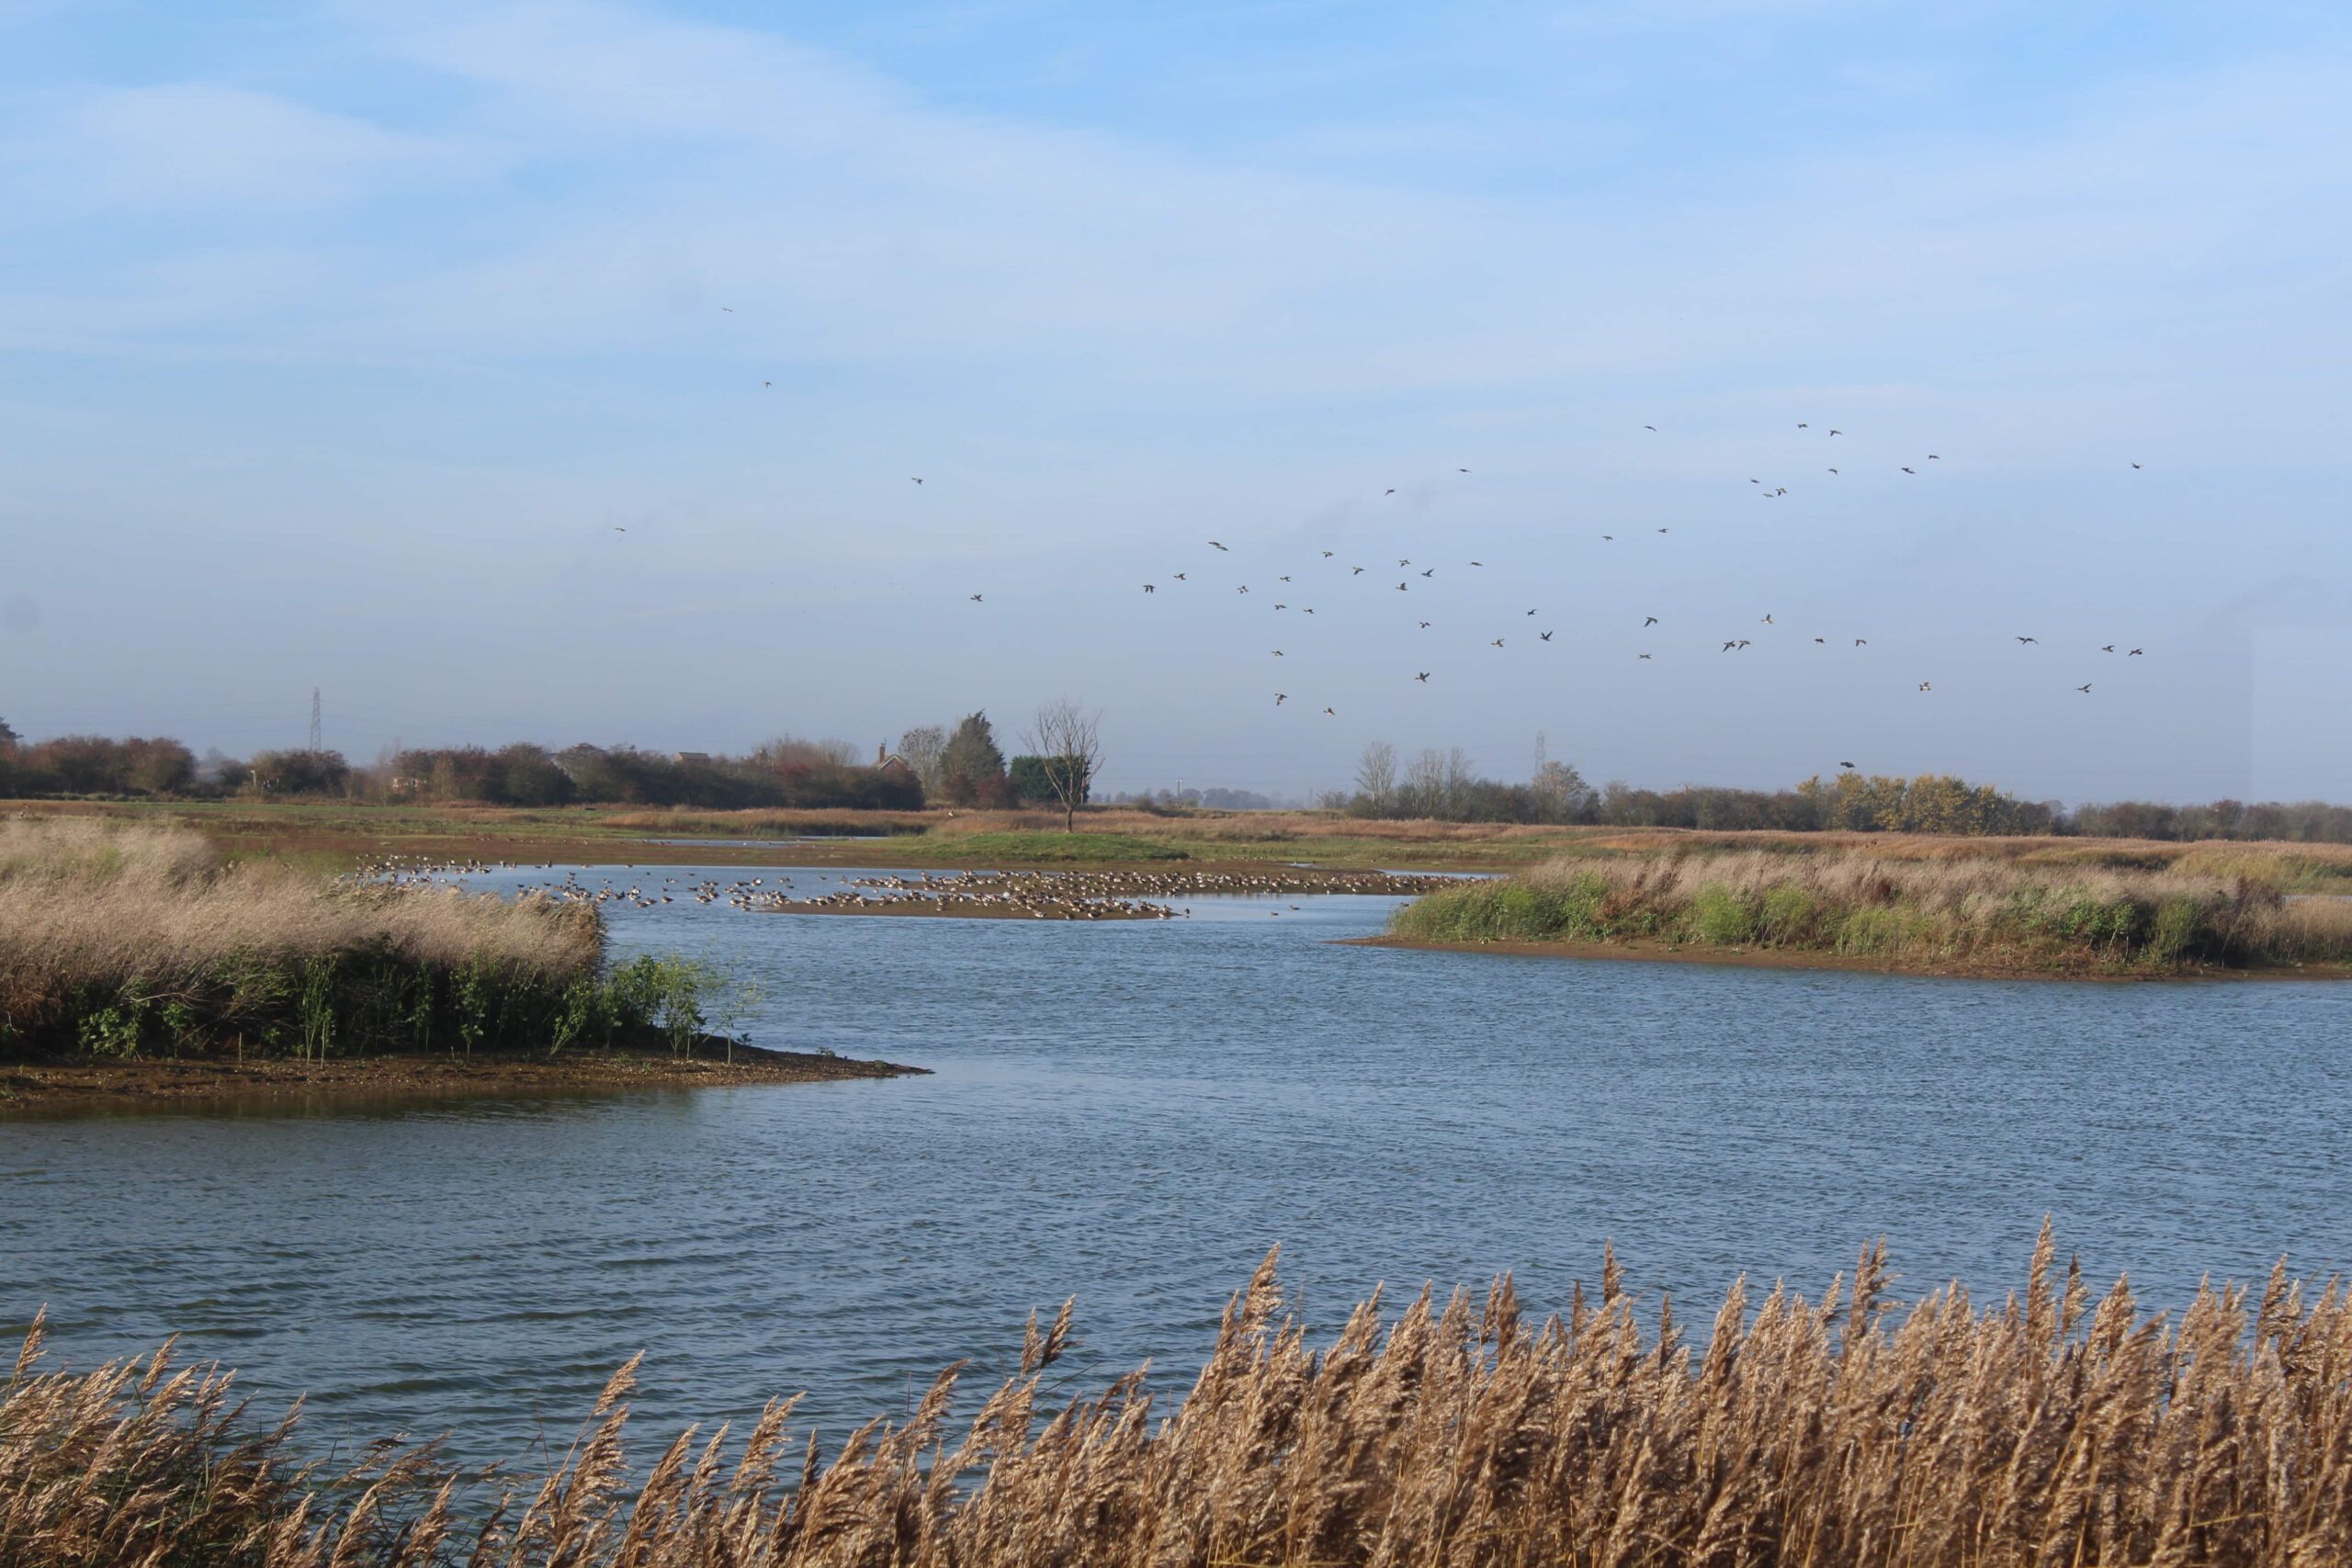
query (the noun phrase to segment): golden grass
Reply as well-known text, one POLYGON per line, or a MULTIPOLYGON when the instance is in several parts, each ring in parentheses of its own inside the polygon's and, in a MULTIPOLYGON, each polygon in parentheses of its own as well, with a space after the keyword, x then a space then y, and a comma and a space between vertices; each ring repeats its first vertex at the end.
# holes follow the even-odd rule
POLYGON ((1662 1304, 1645 1333, 1608 1258, 1598 1300, 1531 1323, 1510 1280, 1440 1302, 1425 1292, 1391 1323, 1375 1296, 1320 1350, 1285 1313, 1271 1258, 1227 1309, 1205 1366, 1170 1410, 1134 1374, 1065 1404, 1048 1404, 1042 1376, 1069 1341, 1070 1314, 1031 1334, 1021 1369, 967 1421, 952 1423, 953 1368, 903 1422, 865 1426, 826 1458, 791 1429, 795 1401, 774 1402, 744 1436, 687 1428, 638 1472, 625 1445, 635 1360, 616 1375, 564 1461, 464 1523, 427 1450, 379 1449, 349 1475, 330 1476, 286 1459, 292 1422, 244 1438, 220 1373, 173 1369, 166 1352, 79 1375, 37 1371, 38 1327, 0 1404, 0 1562, 16 1568, 195 1562, 272 1568, 412 1568, 458 1561, 487 1567, 786 1568, 789 1565, 1146 1565, 1560 1564, 1589 1568, 1969 1568, 2007 1564, 2328 1568, 2352 1561, 2352 1303, 2337 1281, 2309 1288, 2276 1269, 2261 1292, 2203 1285, 2177 1319, 2143 1316, 2126 1281, 2096 1297, 2075 1267, 2060 1271, 2046 1227, 2022 1292, 1981 1309, 1958 1284, 1891 1310, 1883 1245, 1816 1300, 1735 1282, 1697 1339, 1662 1304))
POLYGON ((525 972, 575 975, 594 966, 601 947, 595 922, 580 910, 439 888, 379 889, 341 886, 277 866, 225 863, 200 835, 184 829, 118 825, 93 819, 0 820, 0 969, 34 968, 71 983, 186 974, 241 954, 304 958, 376 943, 419 962, 455 964, 487 957, 525 972))
MULTIPOLYGON (((233 1008, 232 992, 264 1009, 286 1010, 304 971, 362 954, 381 970, 446 975, 466 970, 506 987, 559 987, 594 975, 602 953, 602 929, 592 910, 540 898, 509 903, 453 889, 353 886, 268 863, 227 863, 201 835, 187 829, 86 817, 0 819, 0 1049, 76 1026, 77 1016, 112 1010, 129 993, 139 1014, 170 1007, 233 1008)), ((132 1019, 126 1041, 134 1043, 141 1026, 132 1019)))
MULTIPOLYGON (((1396 913, 1391 930, 1403 938, 1437 942, 1657 942, 1720 948, 1771 948, 1902 963, 1965 965, 1992 972, 2072 973, 2352 963, 2352 900, 2290 897, 2242 871, 2231 878, 2180 869, 2126 870, 2105 864, 1942 852, 1948 840, 1921 844, 1836 848, 1802 855, 1766 850, 1556 860, 1507 881, 1470 883, 1430 895, 1396 913)), ((2193 863, 2233 864, 2219 855, 2193 863)))

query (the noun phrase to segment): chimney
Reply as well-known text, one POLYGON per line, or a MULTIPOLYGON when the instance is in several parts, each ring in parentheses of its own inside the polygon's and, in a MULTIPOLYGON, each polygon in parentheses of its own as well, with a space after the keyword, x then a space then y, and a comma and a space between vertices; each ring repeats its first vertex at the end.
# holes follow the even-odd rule
POLYGON ((879 768, 888 759, 888 750, 887 743, 877 745, 877 751, 876 767, 879 768))

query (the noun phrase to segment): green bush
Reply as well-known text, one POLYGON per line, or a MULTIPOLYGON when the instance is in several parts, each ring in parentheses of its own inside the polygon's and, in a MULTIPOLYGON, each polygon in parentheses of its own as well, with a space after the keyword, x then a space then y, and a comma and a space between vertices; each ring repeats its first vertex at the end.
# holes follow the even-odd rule
POLYGON ((1699 939, 1715 945, 1744 945, 1754 938, 1756 917, 1748 903, 1730 888, 1721 884, 1710 883, 1702 886, 1694 895, 1690 908, 1690 922, 1699 939))

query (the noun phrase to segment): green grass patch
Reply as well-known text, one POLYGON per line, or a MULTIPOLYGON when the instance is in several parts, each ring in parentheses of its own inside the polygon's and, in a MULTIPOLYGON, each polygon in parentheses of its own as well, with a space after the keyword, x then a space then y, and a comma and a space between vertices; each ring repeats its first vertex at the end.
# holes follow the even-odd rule
POLYGON ((1016 830, 951 834, 933 832, 926 835, 926 844, 974 862, 999 863, 1113 863, 1179 861, 1192 858, 1184 850, 1160 840, 1126 834, 1016 830))

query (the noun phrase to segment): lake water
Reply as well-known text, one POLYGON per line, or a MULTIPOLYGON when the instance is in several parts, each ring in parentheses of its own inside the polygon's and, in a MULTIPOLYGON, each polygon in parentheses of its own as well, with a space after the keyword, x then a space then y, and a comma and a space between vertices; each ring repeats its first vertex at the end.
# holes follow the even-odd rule
MULTIPOLYGON (((1702 1323, 1736 1273, 1817 1292, 1866 1239, 1886 1235, 1905 1292, 1961 1275, 1985 1295, 2018 1283, 2042 1213, 2101 1281, 2127 1269, 2151 1301, 2174 1303, 2204 1273, 2257 1276, 2282 1252, 2307 1275, 2352 1269, 2352 1168, 2343 1157, 2352 1098, 2352 987, 2322 984, 2052 985, 1390 951, 1329 945, 1382 925, 1390 899, 1194 900, 1189 921, 1102 924, 789 917, 692 904, 610 910, 616 950, 692 953, 762 985, 753 1039, 933 1066, 926 1078, 613 1096, 0 1122, 0 1332, 48 1303, 59 1349, 79 1363, 181 1334, 187 1353, 235 1364, 266 1404, 308 1391, 314 1435, 456 1432, 466 1459, 514 1459, 537 1437, 567 1438, 610 1369, 645 1348, 639 1447, 684 1419, 748 1416, 768 1394, 808 1390, 808 1412, 832 1438, 961 1356, 989 1378, 1017 1353, 1023 1316, 1077 1294, 1081 1387, 1150 1359, 1176 1389, 1209 1343, 1222 1302, 1275 1242, 1311 1322, 1329 1329, 1377 1280, 1403 1290, 1516 1270, 1531 1305, 1555 1306, 1613 1239, 1634 1290, 1702 1323)), ((733 874, 642 868, 582 874, 643 887, 733 874)), ((813 893, 843 873, 757 871, 813 893)))

